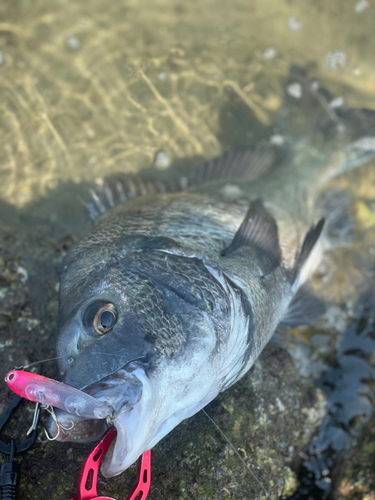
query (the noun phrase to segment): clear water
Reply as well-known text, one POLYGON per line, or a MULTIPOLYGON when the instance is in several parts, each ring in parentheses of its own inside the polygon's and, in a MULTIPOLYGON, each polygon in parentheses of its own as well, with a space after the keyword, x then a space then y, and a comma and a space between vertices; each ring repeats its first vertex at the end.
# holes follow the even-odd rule
POLYGON ((171 161, 191 162, 193 158, 212 157, 228 147, 251 145, 272 123, 280 105, 281 85, 291 63, 313 68, 314 74, 349 105, 375 107, 375 77, 373 60, 375 7, 365 1, 259 0, 195 0, 187 2, 172 0, 85 1, 3 0, 0 6, 0 136, 1 140, 0 159, 1 199, 16 207, 24 207, 57 187, 61 181, 77 183, 118 171, 135 172, 151 166, 158 151, 163 150, 171 161), (262 123, 254 131, 254 114, 262 123))
MULTIPOLYGON (((0 224, 9 228, 31 230, 42 236, 60 237, 72 233, 78 235, 86 225, 79 199, 86 197, 88 182, 116 172, 136 172, 153 167, 161 171, 183 171, 230 148, 250 146, 269 136, 281 102, 283 82, 292 63, 306 68, 334 94, 344 100, 346 106, 375 108, 375 5, 373 0, 334 1, 318 0, 189 0, 112 0, 69 1, 59 0, 1 0, 0 12, 0 224)), ((373 164, 336 181, 335 185, 350 192, 354 199, 351 211, 357 227, 352 244, 327 256, 314 284, 331 305, 327 322, 316 327, 297 331, 293 352, 303 375, 315 377, 322 388, 333 391, 328 380, 337 379, 341 360, 348 352, 370 366, 369 356, 373 342, 371 337, 364 356, 356 343, 354 348, 348 336, 362 316, 360 305, 365 294, 371 311, 375 244, 375 176, 373 164)), ((353 374, 352 395, 363 388, 353 374)), ((314 448, 306 459, 314 470, 314 448)), ((327 450, 328 442, 322 433, 327 450)))

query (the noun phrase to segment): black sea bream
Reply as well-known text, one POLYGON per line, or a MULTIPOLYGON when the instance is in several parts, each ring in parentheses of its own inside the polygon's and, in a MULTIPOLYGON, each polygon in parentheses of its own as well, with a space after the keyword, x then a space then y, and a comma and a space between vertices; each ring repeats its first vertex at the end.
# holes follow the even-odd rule
MULTIPOLYGON (((268 144, 251 150, 232 152, 208 163, 183 179, 173 179, 168 183, 153 183, 130 178, 107 181, 93 195, 94 202, 89 208, 94 222, 90 230, 65 258, 60 290, 59 336, 57 350, 61 380, 113 405, 117 437, 115 445, 104 461, 103 472, 107 478, 121 473, 183 420, 197 412, 246 373, 280 326, 307 323, 322 314, 322 306, 307 287, 307 280, 318 264, 320 255, 330 247, 325 229, 336 222, 337 213, 330 215, 318 201, 323 185, 333 177, 365 162, 375 154, 375 112, 362 109, 342 109, 330 105, 332 98, 316 81, 309 80, 299 68, 293 68, 286 86, 285 98, 273 136, 268 144)), ((57 418, 67 430, 59 433, 58 440, 87 441, 98 438, 109 424, 104 420, 86 420, 58 411, 57 418)), ((57 434, 56 426, 52 420, 48 429, 53 436, 57 434)))

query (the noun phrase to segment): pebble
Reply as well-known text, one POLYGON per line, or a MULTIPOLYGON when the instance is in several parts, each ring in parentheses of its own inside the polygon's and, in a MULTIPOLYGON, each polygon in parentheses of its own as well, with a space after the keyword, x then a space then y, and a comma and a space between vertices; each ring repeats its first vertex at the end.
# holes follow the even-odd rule
POLYGON ((339 96, 335 98, 329 104, 331 108, 338 108, 343 106, 344 104, 344 98, 340 96, 339 96))
POLYGON ((370 6, 370 4, 368 0, 359 0, 356 4, 354 8, 354 11, 357 13, 361 13, 365 10, 370 6))
POLYGON ((325 58, 324 63, 327 69, 333 70, 342 69, 346 69, 347 57, 346 53, 340 50, 336 50, 328 53, 325 58))
POLYGON ((301 29, 302 25, 302 23, 298 21, 297 20, 294 16, 292 16, 288 18, 288 24, 289 28, 293 31, 297 31, 301 29))
POLYGON ((68 36, 65 41, 67 48, 71 50, 79 50, 81 46, 81 43, 78 37, 74 35, 70 35, 72 36, 68 36))
POLYGON ((264 51, 263 56, 262 54, 263 59, 269 60, 273 59, 277 56, 277 52, 275 48, 274 47, 270 47, 264 51))
POLYGON ((283 145, 285 141, 285 137, 279 134, 275 134, 270 137, 269 142, 274 145, 283 145))
POLYGON ((300 99, 301 98, 303 93, 302 90, 302 86, 299 82, 295 82, 288 85, 287 90, 288 94, 296 99, 300 99))
POLYGON ((28 278, 28 273, 26 269, 21 266, 18 266, 16 270, 16 273, 23 285, 24 284, 25 284, 28 278))
POLYGON ((169 167, 171 162, 170 158, 166 152, 162 150, 161 150, 156 153, 155 157, 154 162, 155 167, 160 170, 165 170, 169 167))

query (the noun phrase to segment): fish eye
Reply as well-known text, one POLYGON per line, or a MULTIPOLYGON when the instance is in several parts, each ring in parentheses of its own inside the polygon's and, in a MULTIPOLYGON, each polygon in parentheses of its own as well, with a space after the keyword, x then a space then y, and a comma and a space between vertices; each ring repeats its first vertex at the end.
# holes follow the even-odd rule
POLYGON ((117 320, 117 311, 115 306, 111 303, 100 303, 89 307, 85 314, 84 324, 89 333, 101 336, 109 332, 114 326, 117 320))

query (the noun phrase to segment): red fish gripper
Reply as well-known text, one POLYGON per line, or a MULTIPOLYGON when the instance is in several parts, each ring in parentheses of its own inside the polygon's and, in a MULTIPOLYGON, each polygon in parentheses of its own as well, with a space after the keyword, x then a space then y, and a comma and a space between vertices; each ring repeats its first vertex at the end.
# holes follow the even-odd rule
MULTIPOLYGON (((79 477, 77 495, 72 500, 116 500, 111 497, 97 496, 97 483, 99 466, 109 448, 117 433, 115 428, 111 427, 103 436, 97 445, 86 458, 82 466, 81 472, 79 477)), ((126 500, 146 500, 148 494, 150 489, 151 479, 151 451, 146 451, 139 459, 136 483, 126 500)))

